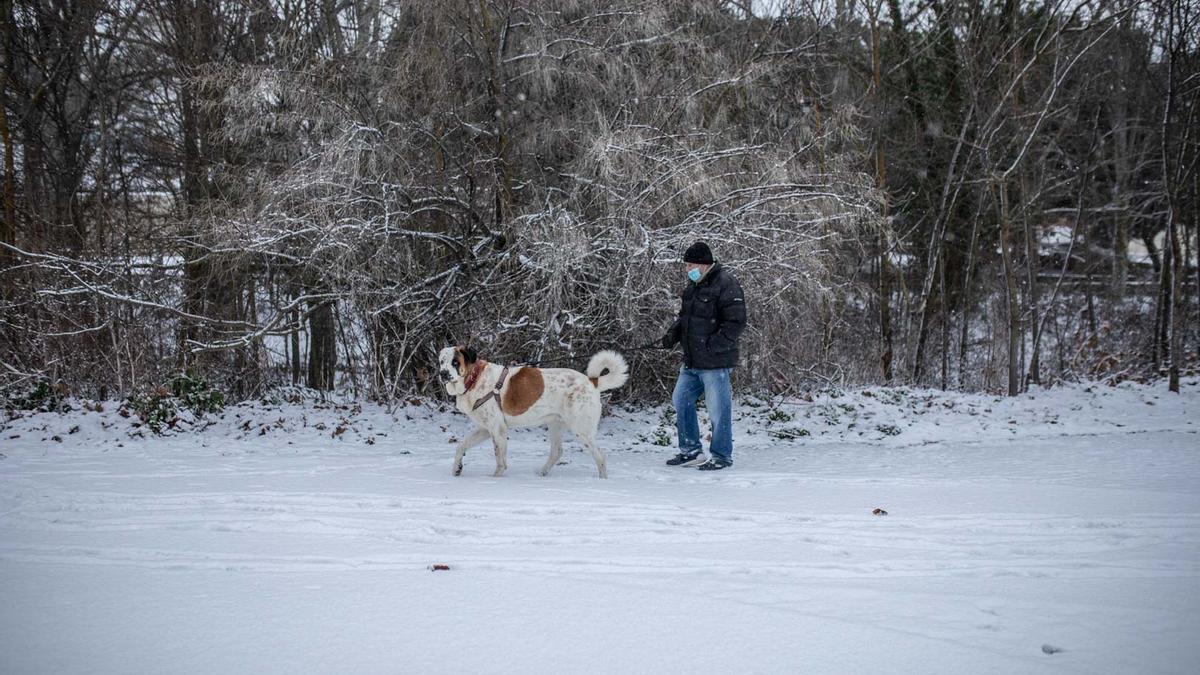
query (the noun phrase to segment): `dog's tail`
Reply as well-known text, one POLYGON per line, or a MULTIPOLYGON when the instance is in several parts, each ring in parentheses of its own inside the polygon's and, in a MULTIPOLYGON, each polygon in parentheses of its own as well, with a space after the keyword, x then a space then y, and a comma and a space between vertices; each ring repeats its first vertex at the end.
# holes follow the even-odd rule
POLYGON ((623 356, 615 351, 605 350, 597 353, 592 356, 587 367, 586 373, 600 392, 620 387, 628 381, 628 365, 623 356))

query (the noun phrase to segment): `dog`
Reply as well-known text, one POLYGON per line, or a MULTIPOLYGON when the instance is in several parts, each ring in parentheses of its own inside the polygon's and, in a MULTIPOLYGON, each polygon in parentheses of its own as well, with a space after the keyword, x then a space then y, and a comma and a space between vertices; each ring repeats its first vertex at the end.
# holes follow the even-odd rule
POLYGON ((591 452, 601 478, 607 478, 606 459, 595 440, 601 415, 601 392, 621 387, 628 379, 628 366, 622 355, 613 351, 601 351, 591 356, 586 375, 572 369, 525 366, 509 367, 491 363, 479 358, 475 350, 468 347, 452 346, 439 351, 439 376, 448 394, 455 397, 457 407, 475 423, 476 428, 457 445, 452 475, 461 476, 465 451, 490 438, 495 448, 496 467, 493 476, 502 476, 507 468, 507 433, 510 428, 545 426, 549 429, 550 455, 539 473, 545 477, 556 464, 562 455, 562 431, 567 428, 591 452))

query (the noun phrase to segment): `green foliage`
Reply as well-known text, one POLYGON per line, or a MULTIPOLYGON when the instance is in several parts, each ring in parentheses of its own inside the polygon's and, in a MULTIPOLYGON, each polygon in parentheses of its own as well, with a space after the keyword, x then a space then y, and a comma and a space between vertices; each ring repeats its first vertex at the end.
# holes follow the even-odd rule
POLYGON ((137 413, 142 422, 155 433, 160 434, 167 428, 173 428, 178 419, 175 401, 166 390, 160 387, 147 394, 131 397, 128 402, 128 407, 137 413))
POLYGON ((67 411, 63 404, 64 396, 62 387, 53 385, 47 380, 41 380, 24 396, 8 400, 8 409, 46 412, 55 411, 67 411))
POLYGON ((909 393, 906 389, 900 388, 881 388, 874 393, 875 397, 882 402, 893 405, 902 405, 908 402, 909 393))
POLYGON ((176 427, 180 420, 179 411, 190 411, 197 419, 207 413, 219 412, 224 409, 225 398, 223 393, 210 387, 207 381, 190 373, 183 373, 173 378, 170 383, 170 387, 158 387, 148 393, 131 397, 127 403, 128 408, 134 411, 142 422, 158 435, 176 427))
POLYGON ((660 426, 655 430, 654 435, 650 442, 654 445, 666 447, 671 445, 671 437, 665 428, 660 426))
POLYGON ((179 400, 182 406, 191 410, 198 415, 219 412, 224 408, 225 398, 222 392, 212 389, 206 381, 189 373, 185 373, 177 376, 172 380, 171 389, 175 398, 179 400))
POLYGON ((889 424, 876 425, 876 430, 888 436, 896 436, 902 433, 902 431, 899 427, 889 424))
POLYGON ((790 441, 812 435, 806 428, 789 428, 773 429, 768 432, 770 436, 782 440, 790 441))
POLYGON ((675 412, 673 407, 668 406, 664 408, 660 418, 660 424, 655 430, 651 442, 653 445, 667 447, 672 444, 672 438, 669 429, 675 425, 675 412))
POLYGON ((788 422, 793 419, 792 415, 780 409, 774 409, 768 414, 768 419, 773 422, 788 422))

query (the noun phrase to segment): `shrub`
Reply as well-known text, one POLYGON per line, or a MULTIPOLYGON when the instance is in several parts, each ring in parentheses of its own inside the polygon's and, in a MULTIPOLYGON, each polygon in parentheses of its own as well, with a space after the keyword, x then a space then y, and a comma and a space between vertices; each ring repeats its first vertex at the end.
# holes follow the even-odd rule
POLYGON ((886 435, 891 436, 901 435, 902 431, 899 427, 889 424, 884 424, 882 425, 877 425, 876 430, 886 435))
POLYGON ((661 427, 656 428, 652 442, 653 445, 666 447, 672 445, 672 439, 666 428, 659 426, 661 427))
POLYGON ((806 428, 783 428, 770 430, 768 434, 774 438, 787 441, 791 441, 812 435, 806 428))
POLYGON ((158 387, 146 394, 131 397, 126 405, 137 414, 140 420, 156 434, 162 434, 165 430, 174 428, 181 420, 179 414, 180 410, 188 411, 197 419, 207 414, 223 411, 225 398, 223 393, 212 388, 205 380, 190 373, 184 373, 173 378, 170 383, 170 387, 158 387))
POLYGON ((128 407, 138 414, 140 420, 150 428, 153 432, 161 434, 165 428, 173 428, 178 420, 175 402, 166 388, 159 387, 147 394, 131 397, 128 402, 128 407))
POLYGON ((198 417, 206 413, 214 413, 219 412, 224 408, 225 398, 222 392, 210 388, 209 384, 201 378, 186 373, 177 376, 172 380, 171 387, 172 393, 180 402, 182 406, 193 411, 198 417))
POLYGON ((63 404, 66 388, 62 385, 53 385, 47 380, 41 380, 24 396, 11 399, 6 404, 9 409, 46 412, 55 411, 65 411, 70 410, 63 404))

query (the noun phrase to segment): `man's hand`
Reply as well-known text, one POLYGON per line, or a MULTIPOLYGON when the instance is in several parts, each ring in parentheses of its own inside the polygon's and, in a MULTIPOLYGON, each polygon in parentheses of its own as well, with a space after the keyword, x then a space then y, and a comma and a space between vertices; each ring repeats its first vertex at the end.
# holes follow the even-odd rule
POLYGON ((676 342, 673 332, 668 332, 662 337, 661 344, 662 348, 667 349, 671 349, 676 342))

